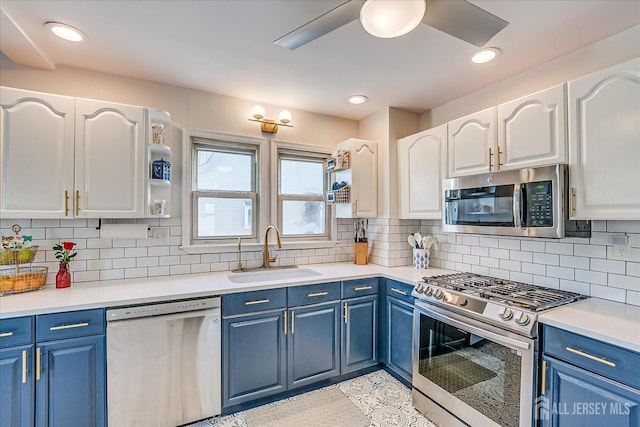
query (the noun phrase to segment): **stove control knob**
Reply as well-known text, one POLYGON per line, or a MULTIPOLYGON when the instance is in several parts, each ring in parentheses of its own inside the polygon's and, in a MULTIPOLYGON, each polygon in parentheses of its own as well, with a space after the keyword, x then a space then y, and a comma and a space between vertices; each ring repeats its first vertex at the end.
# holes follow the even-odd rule
POLYGON ((424 294, 427 296, 431 296, 433 293, 433 288, 426 286, 426 288, 424 290, 424 294))
POLYGON ((435 291, 434 296, 437 299, 442 299, 444 294, 443 293, 442 291, 438 289, 438 290, 435 291))
POLYGON ((443 297, 443 301, 448 303, 452 301, 453 297, 449 294, 450 293, 444 292, 443 297))
POLYGON ((424 289, 424 285, 420 283, 416 286, 416 288, 415 289, 417 293, 422 293, 424 289))
POLYGON ((462 298, 464 299, 461 299, 458 303, 459 306, 463 307, 467 305, 468 304, 468 300, 466 298, 462 298))
POLYGON ((522 312, 515 316, 515 321, 518 325, 525 326, 529 324, 530 323, 530 319, 528 315, 526 313, 522 312))
POLYGON ((510 320, 513 316, 513 314, 512 310, 506 307, 504 307, 499 310, 498 315, 502 320, 506 321, 510 320))

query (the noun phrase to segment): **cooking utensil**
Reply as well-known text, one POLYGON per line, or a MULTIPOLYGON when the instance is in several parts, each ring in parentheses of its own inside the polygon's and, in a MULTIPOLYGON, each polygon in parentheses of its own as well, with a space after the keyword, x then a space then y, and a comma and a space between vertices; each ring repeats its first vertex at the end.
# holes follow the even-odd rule
POLYGON ((435 240, 432 235, 431 237, 430 235, 428 236, 423 236, 422 241, 422 246, 423 248, 428 250, 435 242, 435 240))
POLYGON ((418 232, 417 232, 413 235, 418 245, 418 248, 422 248, 422 235, 418 232))
POLYGON ((409 235, 408 238, 408 242, 411 246, 413 248, 419 248, 419 246, 416 241, 416 240, 413 235, 409 235))

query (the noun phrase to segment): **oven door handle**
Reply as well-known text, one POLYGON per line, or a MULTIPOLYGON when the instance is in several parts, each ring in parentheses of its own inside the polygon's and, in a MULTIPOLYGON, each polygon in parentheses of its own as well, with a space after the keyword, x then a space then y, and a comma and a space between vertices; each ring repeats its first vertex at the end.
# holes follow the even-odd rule
POLYGON ((421 313, 440 321, 450 324, 450 325, 481 337, 493 340, 500 344, 505 344, 525 350, 530 350, 530 344, 522 341, 498 334, 494 332, 480 328, 470 324, 465 323, 443 314, 434 312, 425 307, 418 302, 415 303, 417 308, 416 312, 417 316, 421 313))

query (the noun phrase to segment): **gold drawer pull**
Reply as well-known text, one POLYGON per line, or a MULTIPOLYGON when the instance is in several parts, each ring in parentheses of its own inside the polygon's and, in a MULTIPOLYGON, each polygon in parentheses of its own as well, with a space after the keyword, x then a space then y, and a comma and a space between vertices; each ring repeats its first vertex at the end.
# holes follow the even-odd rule
POLYGON ((22 384, 26 383, 27 379, 27 375, 28 371, 27 366, 27 351, 23 349, 22 354, 22 384))
POLYGON ((294 311, 291 311, 291 332, 292 336, 294 334, 295 324, 295 315, 294 311))
POLYGON ((246 301, 245 304, 247 306, 259 304, 269 303, 271 301, 268 299, 260 299, 262 300, 258 300, 246 301))
POLYGON ((80 208, 79 204, 80 202, 80 195, 79 190, 76 190, 75 203, 75 216, 79 216, 79 212, 80 208))
POLYGON ((52 331, 62 330, 69 329, 84 327, 89 326, 89 322, 83 322, 81 323, 72 324, 66 325, 54 326, 49 328, 51 332, 52 331))
POLYGON ((408 295, 407 294, 407 293, 401 290, 394 288, 389 289, 393 292, 400 294, 404 296, 408 295))
POLYGON ((287 335, 287 331, 288 327, 287 323, 288 319, 287 310, 284 310, 283 314, 284 320, 284 334, 287 335))
POLYGON ((354 288, 355 291, 369 290, 372 289, 372 286, 362 286, 354 288))
POLYGON ((344 306, 344 316, 343 314, 344 319, 344 323, 347 324, 348 322, 348 305, 345 301, 344 306))
POLYGON ((41 360, 42 352, 41 348, 37 348, 36 361, 36 380, 40 380, 42 367, 41 364, 41 360))
POLYGON ((611 367, 616 367, 615 363, 610 361, 603 357, 599 357, 586 353, 582 350, 574 349, 570 347, 566 347, 566 350, 573 353, 591 360, 599 362, 611 367))
POLYGON ((1 333, 0 334, 0 338, 2 338, 9 337, 13 335, 13 332, 3 332, 1 333))
POLYGON ((67 190, 65 190, 64 203, 64 215, 67 216, 69 215, 69 208, 68 203, 69 205, 69 195, 67 190))
POLYGON ((325 291, 321 292, 310 293, 306 296, 310 297, 313 297, 324 296, 328 295, 328 292, 325 291))
POLYGON ((546 379, 547 367, 547 363, 546 361, 542 361, 542 366, 541 385, 541 394, 544 395, 545 395, 546 387, 546 379))

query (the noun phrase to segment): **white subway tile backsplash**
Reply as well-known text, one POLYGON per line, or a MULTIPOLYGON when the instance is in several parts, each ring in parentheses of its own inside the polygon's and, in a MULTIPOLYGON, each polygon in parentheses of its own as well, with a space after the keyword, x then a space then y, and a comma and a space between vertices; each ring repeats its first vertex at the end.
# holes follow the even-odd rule
POLYGON ((545 252, 545 243, 541 241, 535 241, 531 240, 527 241, 528 240, 523 240, 521 243, 521 250, 523 251, 540 252, 545 252))
POLYGON ((590 270, 605 272, 610 273, 625 274, 626 267, 624 261, 609 260, 603 259, 592 258, 590 264, 590 270))
POLYGON ((521 270, 521 263, 518 261, 507 260, 501 259, 499 264, 501 269, 518 272, 522 271, 521 270))
POLYGON ((546 276, 542 276, 534 275, 534 279, 533 284, 535 285, 547 287, 557 289, 559 289, 559 285, 560 279, 546 276))
POLYGON ((583 244, 574 244, 574 255, 579 256, 597 258, 606 258, 607 254, 606 246, 583 244))
POLYGON ((559 285, 559 289, 572 292, 589 295, 590 293, 590 286, 588 283, 578 282, 570 280, 562 280, 561 278, 559 285))
POLYGON ((614 287, 623 288, 636 291, 640 291, 640 277, 627 276, 623 275, 615 274, 608 274, 608 286, 614 287))
POLYGON ((547 266, 547 276, 552 277, 569 280, 574 280, 575 276, 574 275, 574 269, 570 268, 551 266, 547 266))
POLYGON ((530 274, 543 276, 546 275, 546 266, 542 264, 538 264, 530 263, 523 262, 521 265, 522 271, 524 273, 530 273, 530 274))
POLYGON ((544 264, 548 265, 559 266, 559 255, 542 253, 534 253, 533 256, 533 262, 539 264, 544 264))
POLYGON ((521 244, 520 240, 512 239, 499 239, 499 248, 504 249, 516 250, 520 250, 521 248, 521 244))
POLYGON ((124 279, 124 269, 109 269, 107 270, 100 270, 99 273, 99 280, 113 280, 124 279))
POLYGON ((545 246, 545 252, 552 254, 569 255, 573 255, 573 244, 563 243, 553 243, 547 242, 545 246))
POLYGON ((116 258, 112 260, 113 268, 132 268, 136 267, 136 259, 134 258, 116 258))
POLYGON ((145 267, 138 267, 134 268, 126 268, 125 271, 125 278, 136 278, 147 277, 147 268, 145 267))
POLYGON ((515 250, 511 250, 510 253, 510 259, 512 260, 531 263, 533 259, 533 253, 531 252, 527 252, 515 250))
POLYGON ((575 280, 579 281, 584 282, 601 285, 608 285, 608 277, 607 273, 594 271, 575 269, 575 280))
POLYGON ((489 253, 491 258, 505 259, 509 259, 510 255, 509 254, 509 250, 503 249, 490 248, 489 253))
POLYGON ((615 221, 607 221, 607 231, 615 233, 640 233, 640 221, 627 221, 617 220, 615 221))
POLYGON ((621 302, 625 302, 627 292, 623 289, 614 288, 606 286, 591 284, 590 289, 590 295, 595 297, 621 302))
POLYGON ((574 256, 560 255, 560 266, 564 267, 568 267, 582 269, 589 269, 589 258, 585 257, 578 257, 574 256))

